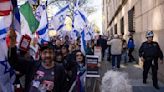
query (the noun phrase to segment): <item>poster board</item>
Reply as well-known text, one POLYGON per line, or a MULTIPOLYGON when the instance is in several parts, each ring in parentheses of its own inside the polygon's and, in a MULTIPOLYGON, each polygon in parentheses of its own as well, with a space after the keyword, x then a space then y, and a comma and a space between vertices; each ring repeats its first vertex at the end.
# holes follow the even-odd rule
POLYGON ((28 35, 23 35, 21 40, 19 48, 24 51, 28 51, 30 45, 31 39, 28 35))
POLYGON ((98 61, 101 62, 102 58, 102 54, 101 47, 99 46, 95 46, 94 49, 94 55, 97 56, 98 56, 98 61))
POLYGON ((100 77, 99 69, 98 64, 99 64, 98 60, 98 56, 92 55, 86 55, 86 59, 87 71, 87 76, 85 77, 100 77))

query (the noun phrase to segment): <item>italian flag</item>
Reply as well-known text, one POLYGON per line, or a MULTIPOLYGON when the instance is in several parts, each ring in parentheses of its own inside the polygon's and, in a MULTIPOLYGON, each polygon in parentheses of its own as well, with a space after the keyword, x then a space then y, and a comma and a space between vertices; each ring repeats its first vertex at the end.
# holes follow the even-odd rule
POLYGON ((36 19, 33 13, 33 12, 32 8, 28 2, 26 2, 26 3, 20 6, 20 10, 21 24, 21 33, 22 35, 26 34, 31 35, 34 33, 35 33, 36 29, 38 28, 39 24, 38 20, 36 19))

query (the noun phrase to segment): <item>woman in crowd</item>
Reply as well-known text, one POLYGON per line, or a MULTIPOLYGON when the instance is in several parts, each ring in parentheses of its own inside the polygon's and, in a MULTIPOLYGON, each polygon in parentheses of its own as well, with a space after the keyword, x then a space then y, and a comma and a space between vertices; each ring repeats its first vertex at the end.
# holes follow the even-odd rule
POLYGON ((85 79, 86 71, 85 61, 85 57, 79 49, 78 52, 77 50, 75 54, 76 68, 76 79, 72 85, 69 91, 70 92, 85 92, 85 85, 84 87, 85 83, 85 79))
POLYGON ((63 65, 63 57, 62 53, 56 53, 55 58, 56 56, 55 60, 57 63, 63 65))
POLYGON ((73 45, 69 46, 70 48, 70 52, 69 53, 68 47, 67 45, 63 45, 61 48, 61 52, 63 57, 63 65, 65 69, 66 75, 66 79, 64 85, 64 87, 66 90, 68 92, 71 86, 76 78, 76 63, 74 59, 75 55, 74 56, 75 50, 71 51, 72 48, 71 47, 73 45))
POLYGON ((61 52, 63 56, 63 60, 66 60, 68 56, 69 52, 69 48, 68 50, 69 46, 65 45, 63 45, 61 49, 61 52))

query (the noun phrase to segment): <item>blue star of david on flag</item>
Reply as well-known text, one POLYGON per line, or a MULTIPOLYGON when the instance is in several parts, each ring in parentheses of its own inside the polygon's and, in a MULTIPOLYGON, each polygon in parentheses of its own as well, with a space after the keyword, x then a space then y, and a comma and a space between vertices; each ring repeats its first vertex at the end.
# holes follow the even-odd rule
POLYGON ((60 21, 60 23, 64 22, 65 18, 63 15, 60 15, 59 19, 60 21))
POLYGON ((4 71, 4 75, 8 73, 10 74, 10 79, 15 73, 12 67, 9 66, 7 59, 3 60, 5 61, 0 61, 0 64, 5 68, 4 71))

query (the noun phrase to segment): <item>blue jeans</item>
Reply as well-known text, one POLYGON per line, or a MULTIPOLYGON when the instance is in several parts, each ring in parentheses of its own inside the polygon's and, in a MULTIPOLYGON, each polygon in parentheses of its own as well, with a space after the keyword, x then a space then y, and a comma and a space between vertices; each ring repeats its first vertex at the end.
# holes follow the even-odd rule
POLYGON ((116 65, 116 59, 117 61, 117 68, 120 68, 121 56, 122 55, 112 55, 112 67, 113 69, 116 65))
POLYGON ((124 51, 122 54, 122 60, 125 62, 123 63, 127 63, 128 57, 128 55, 127 51, 124 51))

